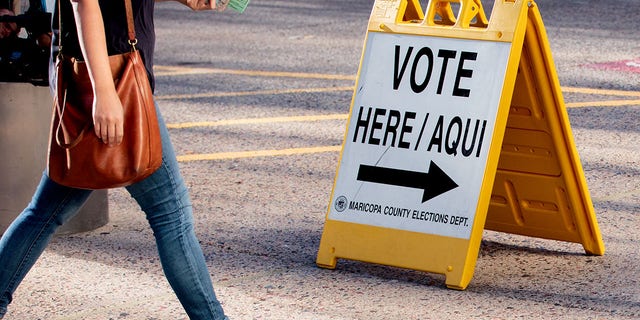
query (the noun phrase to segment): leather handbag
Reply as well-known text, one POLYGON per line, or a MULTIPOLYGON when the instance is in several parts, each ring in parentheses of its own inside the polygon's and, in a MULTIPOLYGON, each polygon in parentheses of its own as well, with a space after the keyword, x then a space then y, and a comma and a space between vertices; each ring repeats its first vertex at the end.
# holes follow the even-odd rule
POLYGON ((85 189, 105 189, 126 186, 142 180, 157 170, 162 162, 162 148, 156 111, 148 76, 139 52, 135 47, 136 39, 132 13, 131 0, 125 0, 129 40, 131 52, 109 56, 114 83, 124 109, 124 134, 122 142, 116 146, 108 146, 94 133, 92 112, 93 98, 93 91, 86 64, 72 57, 67 57, 62 54, 62 45, 56 61, 57 85, 51 125, 48 164, 48 175, 53 181, 66 186, 85 189))

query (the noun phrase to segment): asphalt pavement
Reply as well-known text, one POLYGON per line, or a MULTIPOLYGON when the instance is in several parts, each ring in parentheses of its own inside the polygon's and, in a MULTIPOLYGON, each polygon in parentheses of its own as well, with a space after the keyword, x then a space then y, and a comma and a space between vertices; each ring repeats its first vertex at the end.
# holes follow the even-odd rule
MULTIPOLYGON (((465 291, 446 289, 443 275, 340 259, 335 270, 318 268, 315 262, 338 162, 372 1, 252 0, 245 14, 193 12, 174 3, 158 3, 156 10, 157 39, 156 66, 158 103, 167 122, 193 202, 196 227, 218 295, 230 319, 640 319, 640 106, 640 5, 634 0, 591 1, 583 0, 537 0, 544 20, 574 136, 607 253, 602 256, 587 256, 580 244, 484 231, 473 279, 465 291)), ((57 236, 18 289, 5 319, 187 319, 161 271, 151 231, 141 211, 124 189, 109 190, 109 224, 85 233, 57 236)))

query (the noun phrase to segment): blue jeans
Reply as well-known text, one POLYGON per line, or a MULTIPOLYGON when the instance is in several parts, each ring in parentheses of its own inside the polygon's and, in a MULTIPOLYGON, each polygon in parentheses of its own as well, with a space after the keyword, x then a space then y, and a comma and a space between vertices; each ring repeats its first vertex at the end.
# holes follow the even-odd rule
MULTIPOLYGON (((176 158, 165 123, 158 112, 162 140, 163 156, 163 165, 148 178, 126 188, 145 213, 154 234, 160 258, 165 275, 190 319, 226 319, 222 308, 216 297, 202 251, 193 229, 192 208, 188 191, 180 174, 176 158)), ((52 238, 56 229, 74 216, 89 196, 92 191, 66 187, 53 182, 45 173, 29 205, 8 228, 0 241, 0 318, 5 314, 16 288, 36 261, 52 238)))

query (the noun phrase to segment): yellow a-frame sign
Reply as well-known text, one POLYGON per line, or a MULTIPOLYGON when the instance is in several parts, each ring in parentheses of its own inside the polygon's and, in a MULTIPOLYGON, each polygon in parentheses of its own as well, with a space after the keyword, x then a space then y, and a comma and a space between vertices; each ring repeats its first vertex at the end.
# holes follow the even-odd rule
POLYGON ((320 267, 335 268, 338 258, 357 260, 443 274, 449 288, 465 289, 472 279, 484 228, 536 237, 581 243, 588 254, 603 255, 604 247, 570 126, 544 27, 536 3, 529 0, 495 0, 490 19, 486 17, 480 0, 431 0, 423 13, 418 0, 376 0, 371 15, 341 156, 316 262, 320 267), (451 3, 460 6, 456 16, 451 3))

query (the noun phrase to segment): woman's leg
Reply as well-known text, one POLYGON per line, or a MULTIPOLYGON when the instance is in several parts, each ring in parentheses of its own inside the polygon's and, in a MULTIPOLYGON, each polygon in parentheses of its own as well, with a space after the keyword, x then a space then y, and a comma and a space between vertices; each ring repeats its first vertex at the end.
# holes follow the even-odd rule
POLYGON ((160 114, 158 114, 162 139, 163 155, 163 165, 147 179, 126 188, 145 213, 155 236, 158 250, 163 269, 169 282, 191 320, 200 319, 226 319, 222 308, 215 295, 211 280, 203 254, 193 228, 192 209, 188 191, 180 174, 175 154, 169 138, 168 132, 160 114))
POLYGON ((13 293, 44 250, 51 239, 57 228, 73 217, 84 203, 92 191, 71 188, 59 185, 51 180, 44 174, 38 187, 30 203, 27 207, 8 228, 0 240, 0 318, 7 312, 7 305, 11 302, 13 293))

